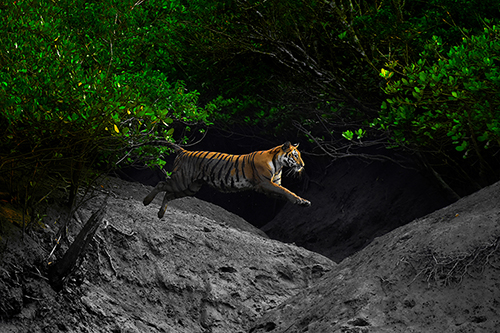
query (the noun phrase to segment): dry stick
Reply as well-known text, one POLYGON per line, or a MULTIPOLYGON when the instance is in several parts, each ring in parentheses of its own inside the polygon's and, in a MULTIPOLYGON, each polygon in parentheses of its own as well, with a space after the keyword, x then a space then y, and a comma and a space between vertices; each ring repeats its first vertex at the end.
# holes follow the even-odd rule
MULTIPOLYGON (((105 253, 107 256, 109 264, 115 275, 116 276, 118 276, 118 273, 113 264, 113 261, 111 256, 109 252, 107 251, 106 247, 106 243, 104 239, 98 235, 97 236, 103 245, 103 249, 105 253)), ((100 252, 100 250, 97 251, 100 252)), ((100 263, 100 258, 99 261, 100 263)), ((99 244, 98 242, 97 244, 99 244)))
POLYGON ((135 231, 130 232, 132 233, 127 233, 119 229, 113 225, 109 223, 106 227, 110 227, 111 228, 117 232, 128 237, 131 237, 135 235, 135 231))
POLYGON ((114 266, 113 263, 111 255, 109 253, 106 248, 104 248, 104 252, 105 252, 108 258, 110 265, 110 266, 112 269, 116 277, 118 275, 117 271, 114 266))

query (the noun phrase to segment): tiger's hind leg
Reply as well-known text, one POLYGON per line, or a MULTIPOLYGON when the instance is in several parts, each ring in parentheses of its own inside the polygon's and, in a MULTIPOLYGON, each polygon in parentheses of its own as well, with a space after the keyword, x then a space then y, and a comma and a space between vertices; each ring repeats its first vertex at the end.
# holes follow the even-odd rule
POLYGON ((164 181, 160 181, 150 193, 143 199, 143 203, 145 206, 149 205, 159 192, 165 191, 166 182, 164 181))
POLYGON ((180 186, 179 182, 177 182, 171 178, 164 181, 159 182, 155 188, 145 197, 143 201, 144 205, 149 205, 159 192, 166 192, 163 199, 160 209, 158 213, 158 217, 161 218, 164 216, 167 206, 168 202, 174 199, 183 197, 187 196, 191 196, 198 192, 201 187, 203 183, 200 181, 195 181, 191 183, 186 186, 180 186))
POLYGON ((203 183, 201 182, 194 182, 190 184, 189 184, 187 188, 186 189, 182 191, 172 192, 166 192, 163 199, 162 204, 158 213, 158 217, 161 219, 164 215, 167 208, 167 206, 168 202, 174 199, 175 199, 187 196, 191 196, 197 193, 201 187, 203 183))

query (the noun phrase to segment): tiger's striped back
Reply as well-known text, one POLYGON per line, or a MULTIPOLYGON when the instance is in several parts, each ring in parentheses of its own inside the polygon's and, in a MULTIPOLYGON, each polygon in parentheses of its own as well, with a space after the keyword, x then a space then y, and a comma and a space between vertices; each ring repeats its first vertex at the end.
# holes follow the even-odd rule
POLYGON ((253 159, 255 153, 243 155, 234 155, 216 152, 196 151, 184 151, 177 156, 174 168, 174 174, 179 175, 178 180, 182 179, 184 183, 194 180, 201 180, 207 184, 224 192, 229 192, 241 190, 252 186, 253 170, 253 159))

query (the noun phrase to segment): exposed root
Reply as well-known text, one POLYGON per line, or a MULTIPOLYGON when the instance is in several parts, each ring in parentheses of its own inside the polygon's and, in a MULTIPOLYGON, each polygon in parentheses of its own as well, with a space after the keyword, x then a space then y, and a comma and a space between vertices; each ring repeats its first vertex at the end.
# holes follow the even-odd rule
POLYGON ((107 229, 113 230, 125 236, 130 237, 134 236, 135 235, 135 231, 129 232, 131 233, 126 233, 126 232, 119 229, 112 224, 107 220, 104 220, 105 224, 102 230, 107 229))
POLYGON ((102 265, 102 263, 100 259, 100 253, 103 252, 105 253, 106 257, 108 260, 109 265, 115 276, 118 276, 118 272, 114 266, 112 257, 107 249, 107 244, 106 240, 99 235, 96 235, 96 237, 99 241, 100 242, 96 242, 97 247, 98 259, 100 265, 102 265))
POLYGON ((429 285, 433 283, 446 286, 453 284, 460 284, 466 275, 473 278, 479 278, 488 266, 494 269, 500 270, 500 263, 495 264, 494 261, 500 262, 500 258, 494 259, 495 257, 500 255, 499 249, 500 243, 500 237, 498 237, 492 242, 475 248, 469 252, 452 255, 440 255, 434 252, 428 252, 418 261, 425 263, 423 268, 416 269, 417 273, 410 283, 411 284, 421 276, 429 285))

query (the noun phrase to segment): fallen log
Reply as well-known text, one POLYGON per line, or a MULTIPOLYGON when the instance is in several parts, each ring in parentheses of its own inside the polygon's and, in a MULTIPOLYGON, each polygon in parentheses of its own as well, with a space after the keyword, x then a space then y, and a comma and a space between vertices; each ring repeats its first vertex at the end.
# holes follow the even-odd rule
POLYGON ((78 261, 84 254, 84 252, 90 242, 93 238, 106 213, 107 199, 106 199, 100 208, 91 216, 77 236, 62 258, 55 263, 49 266, 48 274, 50 283, 53 289, 57 291, 62 290, 65 282, 75 268, 78 261))

